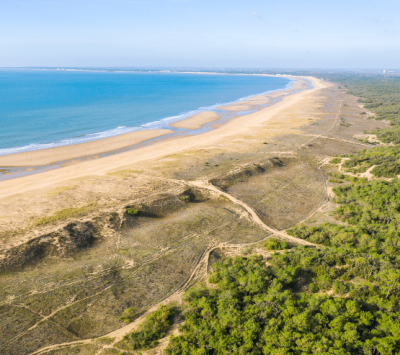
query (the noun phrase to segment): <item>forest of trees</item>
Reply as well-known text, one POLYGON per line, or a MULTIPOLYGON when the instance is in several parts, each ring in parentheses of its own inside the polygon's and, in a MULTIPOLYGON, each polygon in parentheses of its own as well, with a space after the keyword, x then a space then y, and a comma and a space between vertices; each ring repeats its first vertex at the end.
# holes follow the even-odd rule
MULTIPOLYGON (((172 338, 165 352, 169 355, 188 354, 299 354, 370 354, 392 355, 400 353, 400 237, 400 180, 394 179, 390 181, 366 181, 348 184, 335 189, 339 206, 334 212, 334 216, 347 224, 323 224, 316 227, 299 227, 288 230, 289 234, 321 245, 320 248, 299 246, 272 256, 267 267, 260 256, 228 258, 214 265, 209 281, 219 286, 215 289, 200 288, 187 292, 183 312, 186 321, 180 328, 182 334, 172 338)), ((276 245, 277 240, 265 244, 270 249, 276 245)))
MULTIPOLYGON (((320 248, 299 246, 272 255, 267 266, 261 256, 227 258, 213 265, 213 272, 208 280, 217 288, 197 287, 186 292, 181 312, 185 321, 180 327, 181 335, 171 338, 165 353, 169 355, 218 354, 291 354, 295 355, 312 354, 333 354, 338 355, 369 354, 394 355, 400 353, 400 228, 400 182, 397 178, 390 181, 371 181, 361 180, 335 188, 337 207, 332 213, 341 223, 322 224, 315 227, 295 227, 287 232, 292 235, 319 244, 320 248)), ((269 250, 284 249, 288 247, 287 243, 271 238, 264 245, 269 250)), ((136 345, 135 335, 130 337, 134 350, 136 345)))
MULTIPOLYGON (((362 97, 367 106, 377 114, 377 119, 389 119, 393 125, 388 129, 377 132, 379 139, 386 142, 393 142, 394 146, 378 147, 362 151, 350 156, 344 166, 354 172, 365 171, 369 166, 377 165, 372 172, 375 176, 386 176, 391 180, 371 180, 330 172, 335 182, 346 182, 333 189, 336 195, 335 201, 338 207, 331 213, 338 223, 325 223, 314 226, 299 225, 287 231, 291 235, 319 245, 319 247, 291 246, 278 239, 269 239, 264 245, 267 250, 280 250, 269 258, 267 262, 260 256, 226 258, 214 264, 209 281, 214 287, 198 286, 185 294, 181 314, 185 321, 180 326, 180 335, 171 337, 170 342, 164 352, 168 355, 274 354, 280 355, 330 354, 335 355, 392 355, 400 353, 400 181, 396 176, 399 172, 400 115, 400 78, 386 81, 373 77, 369 79, 343 76, 337 81, 349 88, 351 93, 362 97)), ((164 334, 169 324, 167 313, 163 312, 162 330, 154 323, 155 315, 140 331, 126 337, 131 343, 131 349, 138 349, 142 344, 148 348, 155 340, 154 334, 164 334), (150 339, 142 342, 144 328, 150 339), (160 332, 151 331, 152 326, 160 332)), ((341 160, 337 158, 330 163, 335 164, 341 160)))

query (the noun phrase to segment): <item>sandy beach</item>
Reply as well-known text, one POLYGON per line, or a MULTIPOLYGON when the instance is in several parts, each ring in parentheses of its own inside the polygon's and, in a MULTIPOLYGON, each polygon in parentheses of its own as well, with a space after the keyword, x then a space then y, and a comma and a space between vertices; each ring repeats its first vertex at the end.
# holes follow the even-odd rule
POLYGON ((219 119, 222 116, 220 116, 214 112, 210 111, 205 111, 200 113, 199 113, 192 116, 186 119, 171 123, 169 126, 177 128, 179 128, 191 130, 195 130, 200 128, 204 125, 208 123, 213 122, 219 119))
POLYGON ((254 108, 255 106, 268 104, 271 100, 271 98, 275 98, 277 93, 279 93, 279 91, 266 95, 266 94, 257 95, 250 98, 246 100, 231 104, 232 105, 221 106, 217 109, 232 112, 237 112, 250 110, 254 108))
POLYGON ((160 137, 172 133, 172 130, 164 129, 159 129, 155 130, 150 130, 138 131, 94 141, 74 145, 57 147, 48 149, 20 153, 3 156, 0 156, 0 166, 14 167, 39 166, 50 164, 52 163, 85 156, 98 154, 123 148, 138 144, 151 139, 160 137))
MULTIPOLYGON (((265 138, 277 136, 285 134, 307 122, 307 118, 297 117, 292 114, 284 121, 281 115, 286 112, 292 112, 300 108, 302 103, 309 97, 329 84, 315 78, 306 78, 312 81, 313 89, 301 91, 291 95, 283 97, 282 101, 253 113, 230 120, 219 128, 196 136, 188 136, 180 137, 170 140, 163 140, 147 146, 108 157, 82 162, 50 171, 0 182, 0 198, 35 190, 47 190, 65 184, 70 180, 81 179, 86 176, 101 175, 124 169, 137 169, 145 164, 152 164, 163 157, 184 152, 189 150, 222 147, 226 149, 231 145, 242 141, 247 147, 262 133, 265 138)), ((31 166, 45 164, 55 160, 67 159, 76 156, 88 155, 87 149, 82 150, 82 145, 62 147, 42 151, 36 151, 0 157, 0 165, 9 166, 31 166), (54 155, 58 151, 63 155, 54 155)), ((112 143, 113 149, 103 140, 92 142, 93 147, 93 154, 109 151, 128 144, 132 144, 132 140, 124 144, 119 144, 122 136, 107 138, 112 143)), ((139 138, 135 143, 148 139, 161 136, 170 133, 167 129, 160 131, 147 131, 147 136, 139 138)), ((300 87, 305 85, 305 78, 300 78, 292 84, 292 90, 296 90, 300 87)), ((288 94, 290 90, 282 91, 278 95, 288 94)))
MULTIPOLYGON (((64 146, 40 150, 13 154, 4 156, 0 156, 0 167, 24 167, 41 166, 72 159, 81 158, 91 155, 96 155, 135 145, 151 139, 158 138, 173 133, 173 130, 163 129, 138 131, 98 140, 74 145, 64 146)), ((271 98, 275 98, 291 91, 290 89, 275 91, 267 95, 263 94, 256 95, 246 100, 234 103, 229 105, 218 107, 218 109, 230 112, 237 112, 250 110, 259 105, 263 105, 270 102, 271 98)), ((186 119, 169 124, 170 127, 192 130, 200 129, 205 124, 218 120, 221 116, 214 112, 210 111, 205 111, 194 115, 186 119)), ((299 79, 292 84, 292 90, 296 88, 301 80, 299 79)), ((31 171, 30 168, 24 171, 31 171)), ((61 166, 66 166, 66 163, 61 166)))

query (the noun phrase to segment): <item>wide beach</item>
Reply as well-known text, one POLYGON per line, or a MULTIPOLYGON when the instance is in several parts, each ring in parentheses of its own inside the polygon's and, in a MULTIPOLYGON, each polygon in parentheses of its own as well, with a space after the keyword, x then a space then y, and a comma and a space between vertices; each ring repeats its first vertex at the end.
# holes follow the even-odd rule
MULTIPOLYGON (((256 135, 260 126, 269 123, 274 127, 266 133, 270 137, 286 134, 284 127, 293 127, 301 123, 296 120, 285 122, 279 122, 278 113, 297 103, 305 96, 325 86, 322 81, 314 78, 306 78, 296 77, 290 89, 275 91, 267 95, 257 95, 246 100, 225 108, 229 111, 247 110, 254 107, 259 103, 264 104, 272 99, 281 98, 281 101, 248 115, 236 116, 225 123, 217 126, 214 130, 193 136, 179 136, 172 139, 157 140, 153 144, 115 155, 101 158, 101 154, 137 144, 150 139, 159 138, 174 132, 166 129, 148 130, 129 133, 85 143, 3 156, 0 156, 0 166, 7 167, 30 167, 41 166, 70 159, 81 158, 55 170, 21 178, 0 182, 3 187, 0 193, 0 197, 12 195, 17 191, 13 189, 17 186, 19 191, 26 180, 26 187, 30 190, 37 186, 41 188, 49 187, 70 179, 81 178, 86 175, 103 174, 123 167, 127 165, 146 161, 148 163, 163 156, 193 149, 200 149, 217 144, 229 144, 231 137, 246 137, 256 135), (307 89, 308 81, 312 82, 313 89, 307 89), (84 158, 90 155, 96 155, 87 162, 84 158)), ((197 129, 208 123, 213 122, 219 118, 214 112, 204 112, 174 123, 170 126, 193 130, 197 129)))
MULTIPOLYGON (((95 140, 83 143, 59 146, 55 147, 5 155, 0 155, 0 164, 3 180, 7 180, 33 174, 39 171, 45 171, 81 162, 85 160, 90 160, 120 153, 141 146, 151 144, 158 140, 176 138, 185 135, 199 134, 205 131, 191 132, 201 129, 207 124, 212 124, 206 130, 217 128, 228 120, 232 121, 238 115, 242 115, 244 111, 252 112, 263 109, 268 105, 272 105, 277 98, 292 94, 300 89, 304 90, 307 86, 303 80, 300 85, 297 81, 286 90, 278 89, 266 94, 252 96, 232 103, 225 106, 216 107, 213 111, 202 111, 186 118, 167 124, 162 124, 163 129, 142 129, 132 132, 95 140), (222 115, 222 122, 218 121, 222 115), (6 168, 14 168, 13 171, 6 168)), ((234 74, 233 77, 280 77, 280 75, 273 76, 266 74, 256 76, 252 75, 234 74)), ((200 73, 203 77, 210 75, 219 77, 228 75, 215 73, 200 73)))

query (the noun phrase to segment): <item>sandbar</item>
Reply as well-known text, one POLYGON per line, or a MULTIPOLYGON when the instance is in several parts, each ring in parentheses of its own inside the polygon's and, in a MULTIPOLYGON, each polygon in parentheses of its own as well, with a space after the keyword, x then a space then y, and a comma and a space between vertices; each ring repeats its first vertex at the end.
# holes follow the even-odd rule
POLYGON ((229 111, 234 112, 251 110, 254 106, 254 104, 251 105, 246 103, 243 103, 239 104, 235 104, 224 106, 218 107, 219 110, 229 111))
POLYGON ((183 120, 171 123, 169 126, 177 128, 187 129, 191 130, 195 130, 200 128, 205 124, 216 121, 217 120, 221 117, 217 113, 210 111, 205 111, 200 113, 199 113, 192 116, 183 120))
POLYGON ((151 139, 174 133, 172 130, 166 129, 155 129, 151 130, 137 131, 103 139, 74 145, 51 148, 47 149, 13 154, 4 156, 0 156, 0 166, 5 167, 30 166, 40 166, 50 164, 56 162, 107 152, 135 145, 151 139))
MULTIPOLYGON (((221 106, 217 109, 221 110, 233 112, 247 111, 252 109, 256 106, 258 105, 262 105, 266 104, 270 102, 270 98, 265 94, 259 94, 261 95, 256 95, 244 101, 233 103, 225 106, 221 106)), ((282 95, 282 93, 279 94, 282 95)))

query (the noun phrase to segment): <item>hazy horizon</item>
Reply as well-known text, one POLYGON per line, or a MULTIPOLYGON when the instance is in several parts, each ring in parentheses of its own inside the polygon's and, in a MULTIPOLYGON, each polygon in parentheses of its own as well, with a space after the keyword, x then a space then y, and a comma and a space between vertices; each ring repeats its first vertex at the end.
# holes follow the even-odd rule
POLYGON ((259 0, 244 3, 239 1, 159 0, 88 0, 84 1, 18 0, 3 0, 0 16, 0 67, 133 67, 184 68, 299 69, 399 69, 400 47, 400 1, 355 0, 350 3, 342 0, 332 3, 321 2, 316 0, 297 2, 293 0, 267 3, 259 0))
POLYGON ((350 72, 361 73, 380 73, 384 72, 385 74, 396 73, 400 72, 400 64, 398 68, 389 68, 385 67, 375 68, 294 68, 276 68, 272 67, 268 68, 254 67, 222 67, 218 66, 212 67, 192 67, 156 66, 152 67, 140 66, 71 66, 26 66, 0 67, 0 70, 56 70, 89 71, 139 71, 148 72, 169 71, 172 73, 181 73, 186 71, 189 73, 197 73, 203 71, 205 72, 227 74, 239 74, 243 73, 256 74, 260 71, 260 74, 285 74, 290 75, 290 73, 306 72, 327 73, 337 72, 338 73, 350 72))

